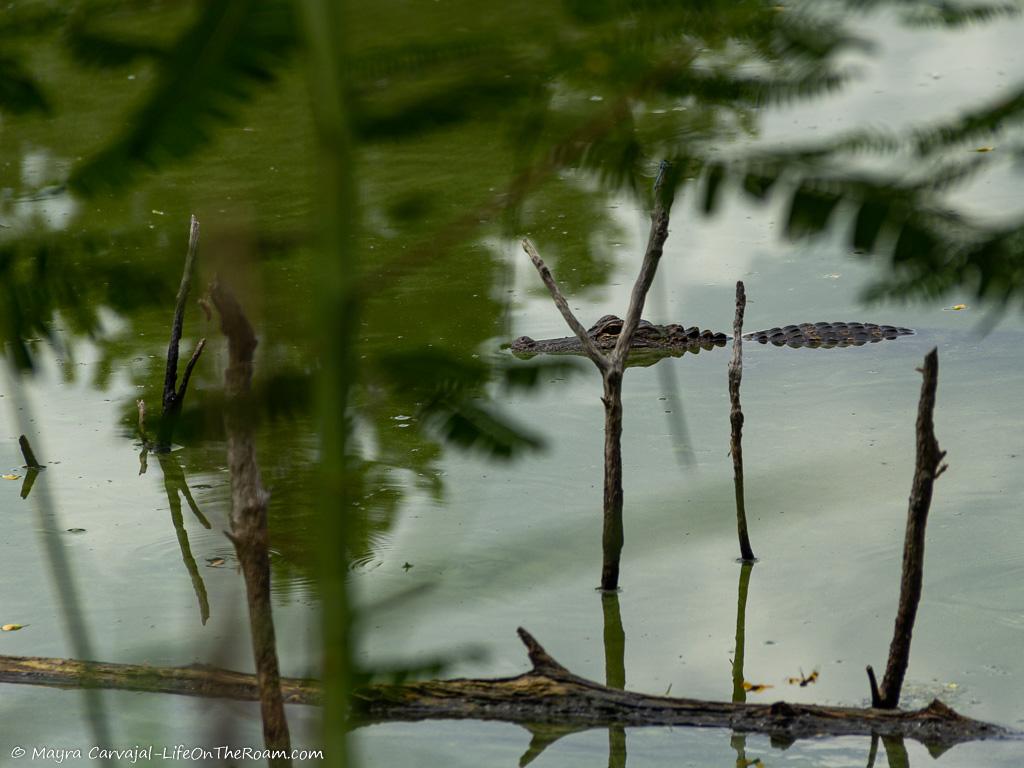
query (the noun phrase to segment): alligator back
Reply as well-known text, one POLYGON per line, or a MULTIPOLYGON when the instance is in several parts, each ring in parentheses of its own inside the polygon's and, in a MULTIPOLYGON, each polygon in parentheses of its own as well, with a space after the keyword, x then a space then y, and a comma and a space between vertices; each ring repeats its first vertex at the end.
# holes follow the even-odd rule
POLYGON ((877 342, 884 339, 894 339, 899 336, 914 334, 913 330, 907 328, 869 323, 849 322, 820 322, 791 325, 743 334, 744 340, 755 341, 765 344, 771 343, 776 346, 807 347, 821 347, 825 348, 855 346, 877 342))

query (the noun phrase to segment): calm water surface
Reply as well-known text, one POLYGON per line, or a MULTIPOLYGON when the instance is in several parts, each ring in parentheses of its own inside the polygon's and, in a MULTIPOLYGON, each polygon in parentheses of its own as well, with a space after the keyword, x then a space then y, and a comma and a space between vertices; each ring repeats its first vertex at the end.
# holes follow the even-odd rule
MULTIPOLYGON (((760 559, 750 575, 745 614, 744 677, 774 687, 748 698, 862 705, 868 696, 864 665, 884 666, 895 612, 920 378, 915 369, 932 346, 940 351, 936 431, 950 466, 937 485, 929 526, 924 591, 903 702, 916 707, 938 696, 966 715, 1024 728, 1024 445, 1022 319, 1014 315, 979 335, 984 308, 950 311, 958 295, 928 305, 864 307, 857 297, 878 269, 831 244, 791 245, 777 239, 781 211, 734 204, 708 222, 681 199, 646 318, 729 330, 735 282, 747 283, 749 329, 805 321, 860 320, 911 326, 917 335, 854 349, 798 350, 746 345, 743 387, 747 505, 753 546, 760 559), (818 683, 801 689, 784 681, 802 670, 820 672, 818 683)), ((72 356, 41 351, 41 369, 28 386, 4 386, 0 470, 21 475, 17 417, 31 419, 55 512, 49 517, 19 498, 20 482, 0 483, 2 601, 0 621, 29 625, 0 639, 2 653, 70 657, 43 543, 56 539, 71 565, 98 659, 159 664, 216 663, 249 668, 243 594, 225 529, 229 490, 221 442, 182 449, 141 474, 126 415, 163 353, 164 319, 115 317, 95 342, 66 338, 72 356), (203 518, 170 503, 164 480, 181 469, 203 518), (126 371, 106 371, 104 350, 119 342, 144 350, 126 371)), ((503 466, 449 453, 417 470, 394 470, 373 493, 399 487, 402 500, 353 566, 352 584, 363 613, 358 657, 376 663, 458 653, 450 675, 516 675, 528 666, 514 629, 526 626, 568 669, 604 681, 606 612, 599 594, 602 415, 600 380, 585 359, 580 374, 524 395, 497 395, 508 413, 546 440, 547 451, 503 466), (411 599, 387 600, 411 588, 421 588, 411 599)), ((633 690, 717 699, 731 698, 739 586, 726 384, 727 349, 719 349, 627 371, 624 438, 626 539, 618 607, 623 630, 626 685, 633 690)), ((1012 22, 954 32, 908 31, 882 20, 868 30, 881 46, 872 59, 857 60, 863 79, 840 96, 764 116, 762 140, 830 134, 857 125, 903 126, 997 94, 1024 73, 1018 42, 1024 25, 1012 22)), ((783 752, 758 735, 737 742, 725 731, 630 729, 623 739, 600 730, 567 735, 545 750, 536 765, 595 765, 628 756, 628 765, 734 765, 739 754, 774 766, 866 765, 870 740, 850 738, 800 742, 783 752)), ((300 422, 261 456, 283 533, 275 556, 275 613, 284 674, 314 675, 317 639, 310 542, 304 542, 303 467, 315 454, 300 422)), ((516 765, 531 740, 523 728, 493 723, 379 724, 356 733, 357 751, 369 766, 516 765)), ((140 694, 104 693, 118 744, 259 744, 256 707, 140 694)), ((536 338, 565 335, 564 324, 515 242, 489 242, 510 308, 495 326, 481 329, 451 312, 424 333, 480 340, 480 355, 503 355, 499 345, 524 332, 536 338)), ((0 693, 0 723, 23 743, 77 748, 91 743, 78 693, 8 686, 0 693)), ((598 236, 619 258, 606 285, 574 289, 571 304, 584 322, 624 309, 646 231, 644 214, 623 201, 608 207, 613 230, 598 236)), ((1020 765, 1019 743, 960 745, 937 759, 941 766, 1020 765)), ((997 214, 1019 205, 1019 177, 990 177, 964 193, 977 208, 997 214)), ((428 302, 446 290, 443 273, 402 289, 398 302, 428 302)), ((294 742, 315 744, 316 712, 292 708, 294 742)), ((219 387, 224 351, 214 344, 197 391, 219 387)), ((262 332, 279 341, 293 331, 285 312, 270 306, 262 332)), ((378 431, 410 429, 407 412, 374 411, 378 431)), ((302 263, 299 258, 263 267, 275 279, 292 279, 302 263)), ((922 745, 907 744, 911 765, 933 762, 922 745)), ((178 237, 178 226, 155 220, 162 237, 178 237)), ((74 200, 47 215, 75 216, 74 200)), ((565 241, 596 235, 565 230, 565 241)))

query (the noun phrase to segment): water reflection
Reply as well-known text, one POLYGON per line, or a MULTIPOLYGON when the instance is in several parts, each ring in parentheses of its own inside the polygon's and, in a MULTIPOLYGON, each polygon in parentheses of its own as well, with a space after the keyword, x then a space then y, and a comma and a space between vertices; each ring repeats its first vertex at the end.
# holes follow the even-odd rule
MULTIPOLYGON (((603 614, 603 639, 605 658, 606 686, 624 691, 626 682, 625 665, 625 634, 621 616, 618 593, 603 591, 601 595, 603 614)), ((609 727, 609 755, 608 764, 609 768, 623 768, 626 764, 626 736, 624 727, 609 727)))
MULTIPOLYGON (((754 563, 744 561, 741 565, 738 589, 734 655, 732 667, 732 680, 733 684, 732 701, 737 703, 746 702, 746 694, 744 670, 745 642, 745 615, 749 585, 754 563)), ((736 764, 737 768, 761 764, 760 758, 748 759, 746 755, 746 734, 733 732, 729 743, 736 753, 736 764)))
POLYGON ((174 453, 156 453, 164 478, 164 486, 175 531, 184 565, 190 577, 197 600, 202 624, 206 624, 210 614, 210 607, 206 587, 192 552, 182 513, 181 497, 184 497, 191 511, 204 528, 211 529, 211 524, 198 507, 186 481, 183 469, 174 453))
POLYGON ((909 768, 909 758, 904 741, 903 737, 882 737, 882 742, 886 752, 889 768, 909 768))

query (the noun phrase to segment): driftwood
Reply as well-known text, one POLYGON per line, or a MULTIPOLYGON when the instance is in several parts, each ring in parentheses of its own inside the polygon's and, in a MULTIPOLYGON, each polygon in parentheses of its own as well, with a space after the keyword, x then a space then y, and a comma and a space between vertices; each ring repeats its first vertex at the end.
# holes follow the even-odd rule
MULTIPOLYGON (((220 316, 221 329, 229 342, 229 364, 225 372, 225 386, 229 402, 224 416, 232 499, 229 537, 236 550, 246 585, 252 644, 261 694, 261 707, 265 747, 286 753, 290 748, 290 736, 284 711, 271 602, 268 524, 267 520, 269 495, 262 485, 256 454, 250 397, 254 354, 257 343, 254 329, 233 293, 218 279, 210 286, 209 295, 220 316)), ((271 759, 271 765, 291 766, 290 758, 271 759)))
POLYGON ((867 667, 873 707, 894 708, 898 706, 903 681, 908 664, 913 629, 922 590, 926 527, 932 496, 934 481, 948 468, 942 461, 946 453, 940 449, 934 433, 933 415, 936 397, 938 370, 937 350, 933 349, 925 358, 923 368, 919 369, 923 377, 916 428, 917 443, 915 471, 910 498, 904 544, 900 595, 893 636, 886 668, 881 687, 877 683, 872 666, 867 667))
POLYGON ((742 326, 746 302, 744 283, 738 280, 736 287, 736 309, 735 314, 732 355, 728 368, 728 385, 731 407, 730 413, 731 431, 730 450, 733 462, 738 536, 742 561, 751 562, 755 560, 749 539, 745 509, 742 446, 742 431, 744 419, 740 401, 740 389, 742 373, 742 326))
MULTIPOLYGON (((759 704, 708 701, 650 695, 622 690, 577 677, 555 661, 527 631, 519 630, 534 668, 514 678, 441 680, 360 687, 353 694, 351 727, 392 720, 459 719, 499 720, 547 731, 552 735, 597 727, 672 726, 732 728, 735 732, 763 732, 784 743, 805 737, 851 735, 913 738, 937 750, 967 741, 998 738, 1024 739, 1024 734, 962 716, 937 700, 921 710, 908 711, 777 703, 759 704)), ((87 685, 94 687, 259 701, 256 676, 200 665, 173 668, 77 661, 53 658, 0 656, 0 682, 66 687, 87 685)), ((288 704, 321 704, 321 687, 317 681, 281 678, 282 698, 288 704)))
POLYGON ((650 232, 641 267, 633 287, 628 310, 614 348, 608 354, 598 348, 574 314, 547 266, 530 240, 526 238, 522 244, 566 322, 580 341, 584 352, 601 372, 604 392, 602 399, 605 412, 603 523, 603 562, 600 588, 607 591, 618 589, 621 553, 624 544, 621 440, 623 411, 622 402, 622 380, 633 337, 640 322, 647 294, 654 279, 667 237, 673 184, 669 183, 667 192, 662 191, 668 164, 663 163, 656 180, 654 192, 655 206, 651 216, 650 232))

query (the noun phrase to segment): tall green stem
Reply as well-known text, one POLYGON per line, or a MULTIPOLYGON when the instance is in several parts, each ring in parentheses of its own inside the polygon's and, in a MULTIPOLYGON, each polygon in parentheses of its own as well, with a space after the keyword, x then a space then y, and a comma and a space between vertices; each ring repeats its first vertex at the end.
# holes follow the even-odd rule
POLYGON ((319 144, 321 179, 319 224, 322 243, 315 274, 319 364, 318 409, 321 450, 318 508, 320 548, 324 698, 323 741, 328 765, 342 766, 348 763, 345 735, 351 676, 350 616, 346 582, 350 500, 346 455, 351 426, 347 417, 347 406, 357 358, 353 350, 358 311, 356 288, 358 277, 356 187, 344 72, 347 47, 347 17, 345 4, 328 0, 298 0, 306 40, 309 91, 319 144))

